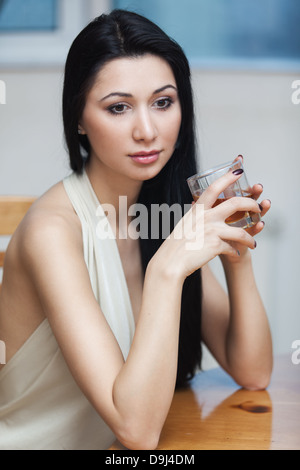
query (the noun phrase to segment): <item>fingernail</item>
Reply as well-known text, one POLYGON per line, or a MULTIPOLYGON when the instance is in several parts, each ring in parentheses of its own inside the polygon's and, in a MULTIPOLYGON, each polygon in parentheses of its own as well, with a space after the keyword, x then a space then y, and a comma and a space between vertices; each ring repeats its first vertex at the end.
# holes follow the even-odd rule
POLYGON ((257 243, 255 239, 254 244, 254 248, 258 247, 257 246, 257 243))
POLYGON ((240 175, 245 171, 242 169, 236 169, 238 170, 234 170, 232 173, 235 175, 240 175))
POLYGON ((261 211, 263 210, 263 208, 261 204, 258 204, 261 211))
POLYGON ((271 205, 271 200, 269 199, 267 199, 270 203, 271 205))
POLYGON ((243 155, 239 154, 241 155, 238 155, 238 159, 240 157, 243 161, 243 155))
POLYGON ((262 188, 263 190, 263 185, 260 183, 258 183, 262 188))

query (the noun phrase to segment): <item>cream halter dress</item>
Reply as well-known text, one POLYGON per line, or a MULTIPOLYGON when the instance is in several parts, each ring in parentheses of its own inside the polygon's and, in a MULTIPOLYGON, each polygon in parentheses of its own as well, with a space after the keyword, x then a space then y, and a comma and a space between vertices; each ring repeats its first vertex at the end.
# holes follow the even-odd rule
MULTIPOLYGON (((62 449, 79 450, 107 449, 114 441, 115 436, 85 397, 75 382, 66 364, 46 318, 0 372, 0 450, 58 450, 62 449)), ((115 238, 101 206, 94 192, 86 173, 80 175, 72 174, 63 180, 66 192, 81 222, 83 238, 84 258, 87 265, 94 294, 119 344, 125 360, 128 354, 134 333, 134 320, 127 286, 115 238)))

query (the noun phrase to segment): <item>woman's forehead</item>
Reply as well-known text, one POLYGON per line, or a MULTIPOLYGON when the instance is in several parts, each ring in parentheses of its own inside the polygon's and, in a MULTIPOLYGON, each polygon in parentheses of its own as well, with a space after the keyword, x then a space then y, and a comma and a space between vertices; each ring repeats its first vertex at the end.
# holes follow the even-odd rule
POLYGON ((148 54, 143 56, 133 57, 123 57, 114 59, 106 63, 99 71, 94 82, 93 88, 97 88, 97 91, 117 88, 120 92, 124 87, 128 90, 142 87, 155 90, 167 84, 168 83, 176 88, 176 81, 172 70, 168 62, 158 56, 148 54))

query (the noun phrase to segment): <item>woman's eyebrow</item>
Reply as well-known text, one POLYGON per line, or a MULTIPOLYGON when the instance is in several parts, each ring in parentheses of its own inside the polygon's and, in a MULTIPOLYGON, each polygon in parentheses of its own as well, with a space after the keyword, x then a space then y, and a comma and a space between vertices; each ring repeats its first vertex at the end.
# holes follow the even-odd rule
MULTIPOLYGON (((112 92, 104 97, 100 100, 101 102, 109 98, 117 96, 118 97, 132 98, 133 96, 132 94, 123 92, 112 92)), ((168 84, 154 91, 153 94, 158 94, 164 91, 169 88, 171 88, 175 90, 177 93, 177 88, 174 86, 170 84, 168 84)))
POLYGON ((130 97, 134 96, 128 93, 120 92, 114 92, 112 93, 111 93, 107 95, 100 100, 101 102, 111 97, 117 96, 120 97, 130 97))
POLYGON ((177 88, 173 85, 171 84, 167 84, 169 85, 166 85, 156 90, 155 90, 153 94, 158 94, 164 91, 169 88, 171 88, 175 90, 177 93, 177 88))

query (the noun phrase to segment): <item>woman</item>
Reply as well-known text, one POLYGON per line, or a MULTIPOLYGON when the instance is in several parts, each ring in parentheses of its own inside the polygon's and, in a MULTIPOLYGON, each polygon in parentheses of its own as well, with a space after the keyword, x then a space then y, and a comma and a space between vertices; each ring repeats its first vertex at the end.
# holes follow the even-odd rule
MULTIPOLYGON (((151 237, 153 222, 150 209, 156 204, 180 204, 181 208, 192 200, 185 179, 196 172, 192 97, 189 66, 181 48, 150 21, 133 13, 117 10, 93 20, 78 36, 72 45, 66 62, 63 101, 64 128, 73 173, 53 187, 33 205, 12 239, 7 252, 0 303, 1 338, 6 342, 7 363, 0 371, 0 448, 53 449, 99 449, 109 447, 116 437, 129 449, 152 449, 156 447, 176 386, 185 385, 201 364, 201 339, 225 370, 243 387, 258 389, 268 385, 272 367, 272 349, 267 317, 254 281, 250 251, 257 245, 253 237, 263 229, 264 223, 260 222, 247 231, 227 226, 224 220, 237 210, 250 210, 265 215, 271 204, 267 199, 259 205, 254 199, 236 198, 212 208, 220 192, 240 176, 230 173, 212 185, 171 230, 170 237, 151 237), (147 208, 147 236, 136 237, 139 231, 133 216, 120 205, 120 195, 126 200, 126 207, 147 208), (206 264, 217 255, 221 257, 228 285, 229 300, 206 264), (199 204, 204 206, 203 243, 199 241, 191 223, 196 223, 199 204), (108 224, 104 223, 104 208, 114 208, 107 211, 108 224), (193 251, 186 248, 186 241, 193 242, 193 251)), ((256 200, 262 192, 261 185, 254 185, 253 190, 256 200)))

